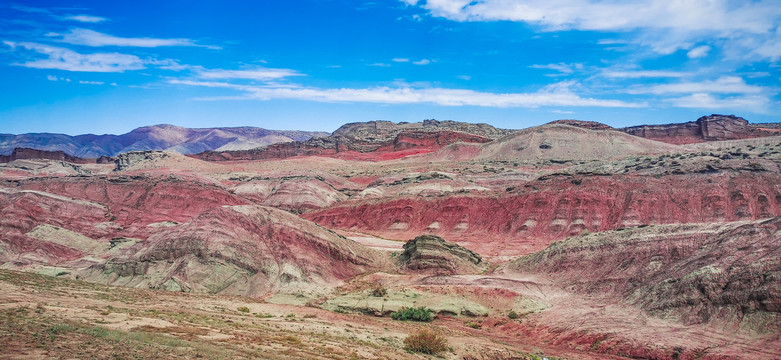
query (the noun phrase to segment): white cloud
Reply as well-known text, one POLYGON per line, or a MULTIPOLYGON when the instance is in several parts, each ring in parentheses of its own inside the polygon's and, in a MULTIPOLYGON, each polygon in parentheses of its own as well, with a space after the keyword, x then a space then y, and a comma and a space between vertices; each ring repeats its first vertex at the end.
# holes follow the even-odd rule
POLYGON ((292 99, 321 102, 358 102, 388 104, 408 104, 427 103, 445 106, 473 106, 506 108, 511 107, 521 107, 534 108, 544 106, 621 107, 631 108, 644 107, 646 104, 630 103, 617 100, 609 100, 580 97, 569 89, 572 83, 557 83, 533 93, 492 93, 461 89, 432 88, 415 88, 407 86, 389 87, 385 86, 359 89, 343 88, 333 88, 329 89, 293 86, 257 86, 239 85, 221 82, 210 82, 179 80, 171 80, 171 84, 233 89, 245 92, 243 96, 237 96, 210 98, 210 100, 235 99, 239 98, 264 100, 277 99, 292 99))
POLYGON ((705 45, 694 48, 687 53, 687 56, 692 59, 697 58, 705 57, 711 49, 711 47, 706 45, 705 45))
POLYGON ((200 78, 207 79, 243 79, 264 81, 280 79, 295 76, 302 76, 304 75, 294 70, 286 69, 264 68, 258 67, 258 68, 239 70, 211 69, 201 69, 197 70, 197 74, 200 78))
POLYGON ((764 113, 768 112, 768 106, 770 102, 767 96, 759 95, 738 96, 730 97, 724 97, 720 98, 708 93, 695 93, 688 96, 671 99, 666 100, 678 107, 688 108, 709 109, 731 109, 747 111, 758 113, 764 113))
POLYGON ((204 47, 212 49, 221 49, 216 46, 202 45, 196 44, 193 40, 181 38, 164 39, 156 38, 127 38, 110 35, 87 29, 76 28, 65 34, 55 34, 57 33, 47 34, 50 36, 61 36, 59 41, 72 44, 90 46, 94 47, 111 46, 144 47, 183 46, 191 46, 204 47))
POLYGON ((78 82, 81 84, 96 85, 102 85, 105 83, 101 81, 86 81, 82 80, 78 82))
POLYGON ((385 63, 371 63, 373 64, 368 64, 368 66, 379 67, 389 67, 392 65, 385 63))
POLYGON ((405 63, 411 61, 407 58, 395 58, 391 61, 402 63, 405 63))
POLYGON ((583 64, 577 63, 574 64, 560 63, 557 64, 547 64, 543 65, 539 64, 529 66, 530 68, 555 70, 563 74, 570 74, 575 72, 575 70, 583 70, 583 64))
POLYGON ((610 78, 678 78, 687 76, 692 74, 691 73, 671 71, 655 70, 638 70, 636 71, 606 71, 601 74, 604 76, 610 78))
POLYGON ((758 94, 767 91, 763 87, 747 84, 741 77, 733 76, 723 76, 715 80, 708 80, 697 82, 686 82, 656 85, 644 87, 638 87, 630 89, 627 92, 631 94, 654 94, 659 95, 681 93, 710 93, 733 94, 758 94))
POLYGON ((63 81, 68 82, 72 81, 68 78, 65 78, 52 75, 47 75, 47 80, 52 81, 63 81))
POLYGON ((523 22, 538 26, 547 31, 570 30, 629 32, 640 31, 634 42, 650 46, 656 52, 668 54, 680 49, 688 49, 699 40, 711 38, 724 39, 738 45, 747 54, 775 60, 781 58, 781 37, 778 25, 781 20, 781 7, 776 0, 637 0, 631 1, 609 0, 530 0, 522 1, 500 0, 434 0, 420 1, 402 0, 409 5, 422 7, 432 15, 456 21, 510 21, 523 22))
POLYGON ((144 61, 133 55, 114 53, 104 53, 82 54, 76 52, 69 49, 28 42, 18 43, 7 41, 3 42, 14 50, 18 48, 23 48, 49 57, 48 58, 28 61, 23 63, 17 63, 13 65, 31 68, 48 69, 56 69, 80 72, 122 72, 130 70, 137 70, 145 68, 144 61))
POLYGON ((432 61, 429 59, 422 59, 418 61, 414 61, 413 64, 418 65, 427 65, 431 63, 432 61))
POLYGON ((87 23, 97 23, 106 21, 107 19, 103 17, 95 16, 81 14, 79 15, 71 15, 62 17, 63 19, 87 23))
POLYGON ((468 81, 472 79, 472 76, 466 75, 458 75, 457 78, 468 81))

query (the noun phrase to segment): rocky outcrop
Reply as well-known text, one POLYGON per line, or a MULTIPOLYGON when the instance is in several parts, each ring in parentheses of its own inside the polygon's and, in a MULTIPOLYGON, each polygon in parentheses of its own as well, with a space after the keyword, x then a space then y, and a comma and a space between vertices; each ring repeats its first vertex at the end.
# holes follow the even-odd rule
POLYGON ((120 154, 114 158, 115 167, 114 171, 123 171, 129 169, 133 165, 141 162, 169 158, 172 156, 164 151, 132 151, 130 152, 120 154))
POLYGON ((599 297, 615 297, 634 304, 657 316, 675 319, 686 324, 711 324, 734 330, 757 332, 781 332, 781 231, 781 216, 767 220, 711 224, 663 225, 642 227, 578 236, 556 243, 544 250, 520 259, 508 267, 509 271, 544 273, 566 288, 599 297))
POLYGON ((399 264, 405 269, 417 272, 430 273, 441 275, 466 274, 474 274, 479 273, 487 268, 487 264, 483 260, 481 256, 467 249, 456 244, 447 242, 443 239, 437 236, 431 235, 421 235, 405 243, 403 247, 404 251, 398 258, 399 264))
POLYGON ((588 121, 569 119, 561 119, 563 120, 558 120, 550 122, 549 124, 557 124, 573 126, 587 129, 592 130, 614 130, 614 128, 608 125, 601 123, 593 121, 588 121))
POLYGON ((777 133, 750 126, 747 120, 733 115, 720 115, 715 114, 708 116, 704 116, 692 122, 662 125, 645 125, 622 128, 617 130, 633 135, 674 144, 685 144, 724 140, 733 140, 777 135, 777 133))
POLYGON ((0 155, 0 163, 5 163, 17 160, 32 159, 57 160, 71 163, 82 164, 95 163, 95 159, 85 159, 69 155, 62 151, 51 151, 26 148, 14 148, 10 155, 0 155))
POLYGON ((375 121, 364 123, 353 123, 344 125, 330 136, 295 142, 271 145, 267 147, 243 151, 212 151, 191 155, 202 160, 213 161, 277 159, 299 156, 336 156, 348 159, 371 160, 386 160, 426 152, 431 152, 456 142, 485 143, 512 132, 508 130, 498 129, 486 124, 474 124, 446 121, 427 120, 421 123, 394 123, 387 121, 375 121))

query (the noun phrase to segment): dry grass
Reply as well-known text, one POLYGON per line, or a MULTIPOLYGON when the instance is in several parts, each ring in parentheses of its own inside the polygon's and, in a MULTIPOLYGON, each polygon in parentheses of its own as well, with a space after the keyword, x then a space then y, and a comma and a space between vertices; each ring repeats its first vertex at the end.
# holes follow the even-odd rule
POLYGON ((406 350, 428 354, 435 354, 446 351, 448 349, 447 340, 443 335, 435 331, 427 329, 422 329, 417 332, 408 336, 404 341, 404 346, 406 350))

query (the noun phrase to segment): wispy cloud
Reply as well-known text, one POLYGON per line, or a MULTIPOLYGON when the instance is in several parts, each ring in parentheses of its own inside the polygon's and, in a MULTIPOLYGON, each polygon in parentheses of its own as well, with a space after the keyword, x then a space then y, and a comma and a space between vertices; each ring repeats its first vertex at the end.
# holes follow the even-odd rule
POLYGON ((422 60, 414 61, 413 64, 416 65, 427 65, 433 62, 429 59, 420 59, 422 60))
POLYGON ((47 75, 47 80, 52 81, 60 81, 71 82, 71 79, 62 77, 60 77, 53 75, 47 75))
POLYGON ((98 23, 102 22, 107 21, 107 19, 103 17, 89 15, 81 14, 79 15, 71 15, 63 16, 62 18, 66 20, 70 20, 79 22, 88 23, 98 23))
POLYGON ((391 61, 402 63, 405 63, 410 61, 409 58, 395 58, 391 61))
POLYGON ((545 69, 557 71, 563 74, 573 74, 576 70, 580 70, 584 69, 583 64, 579 63, 570 64, 566 63, 560 63, 556 64, 537 64, 529 66, 530 68, 541 69, 545 69))
POLYGON ((79 72, 122 72, 130 70, 137 70, 145 68, 143 60, 134 55, 115 53, 103 53, 81 54, 69 49, 34 43, 26 42, 18 43, 4 40, 4 44, 10 47, 14 51, 20 48, 34 52, 38 54, 47 56, 47 58, 12 64, 13 65, 31 68, 46 69, 55 69, 79 72))
POLYGON ((240 85, 222 82, 215 82, 180 80, 170 80, 171 84, 233 89, 243 92, 242 96, 232 96, 211 98, 207 100, 239 99, 256 99, 260 100, 283 99, 293 99, 320 102, 355 102, 389 104, 414 104, 425 103, 446 106, 472 106, 505 108, 510 107, 522 107, 533 108, 545 106, 596 107, 619 107, 634 108, 647 106, 643 103, 632 103, 616 100, 584 98, 571 91, 569 82, 554 84, 533 93, 493 93, 462 89, 453 89, 433 87, 427 88, 417 88, 406 86, 390 87, 386 86, 366 88, 322 88, 291 86, 258 86, 240 85))
POLYGON ((105 83, 101 81, 89 81, 81 80, 80 79, 79 84, 96 85, 104 85, 105 83))
POLYGON ((622 78, 626 79, 649 78, 680 78, 685 77, 691 75, 691 73, 683 72, 672 71, 656 70, 646 70, 624 71, 615 71, 612 70, 608 71, 603 71, 602 76, 610 78, 622 78))
POLYGON ((368 66, 379 67, 389 67, 392 65, 385 63, 381 63, 377 62, 379 63, 374 63, 368 64, 368 66))
POLYGON ((699 46, 687 52, 687 57, 694 59, 695 58, 699 58, 707 56, 709 52, 711 49, 711 47, 707 45, 702 45, 704 46, 699 46))
POLYGON ((723 76, 715 80, 708 80, 696 82, 685 82, 637 87, 626 90, 631 94, 653 94, 658 95, 688 93, 709 93, 732 94, 757 94, 767 91, 764 87, 747 84, 741 77, 733 76, 723 76))
POLYGON ((201 45, 190 39, 180 38, 170 38, 166 39, 162 38, 138 37, 119 37, 87 29, 77 28, 63 34, 53 33, 47 34, 52 37, 60 37, 57 41, 78 45, 82 45, 95 47, 110 46, 137 47, 143 47, 147 48, 173 46, 188 46, 203 47, 211 49, 221 49, 217 46, 207 45, 201 45))
POLYGON ((196 70, 198 77, 205 79, 243 79, 264 81, 281 79, 296 76, 301 76, 305 75, 294 70, 286 69, 267 68, 257 67, 257 68, 238 70, 212 69, 200 69, 196 70))
POLYGON ((744 50, 744 55, 749 54, 765 58, 778 59, 781 55, 778 44, 781 39, 779 24, 781 17, 781 8, 776 0, 733 1, 723 0, 686 0, 682 1, 656 0, 619 1, 611 0, 528 0, 523 2, 503 0, 431 0, 423 1, 401 0, 407 4, 424 8, 433 16, 458 21, 510 21, 523 22, 538 26, 547 31, 572 30, 630 32, 639 31, 639 36, 634 41, 648 46, 660 53, 670 53, 678 49, 692 49, 696 40, 709 38, 722 39, 744 50))
POLYGON ((726 97, 718 97, 712 94, 704 93, 696 93, 683 97, 668 99, 667 101, 672 103, 675 107, 705 109, 726 109, 747 111, 757 113, 764 113, 768 112, 770 101, 767 96, 759 95, 736 96, 726 97))

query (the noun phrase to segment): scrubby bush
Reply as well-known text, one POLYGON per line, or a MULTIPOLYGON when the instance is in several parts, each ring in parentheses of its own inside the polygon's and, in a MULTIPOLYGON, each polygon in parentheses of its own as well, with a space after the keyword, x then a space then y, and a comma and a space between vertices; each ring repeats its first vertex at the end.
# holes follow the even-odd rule
POLYGON ((414 308, 409 308, 405 307, 400 310, 392 313, 391 318, 395 320, 399 320, 403 321, 410 320, 414 321, 427 322, 433 320, 434 315, 431 310, 424 307, 414 308))
POLYGON ((422 329, 416 333, 409 335, 404 341, 404 348, 409 351, 418 352, 426 354, 436 354, 447 350, 447 339, 440 334, 434 331, 426 329, 422 329))
POLYGON ((518 318, 519 316, 519 314, 513 310, 511 310, 508 314, 508 318, 514 320, 518 318))
POLYGON ((249 308, 245 306, 242 306, 237 308, 237 310, 240 312, 249 313, 250 311, 250 309, 249 308))
POLYGON ((387 290, 384 286, 377 284, 372 290, 372 296, 377 297, 384 297, 386 294, 387 296, 387 290))

